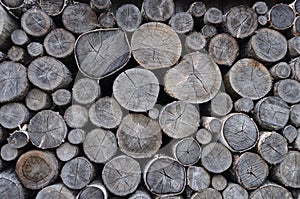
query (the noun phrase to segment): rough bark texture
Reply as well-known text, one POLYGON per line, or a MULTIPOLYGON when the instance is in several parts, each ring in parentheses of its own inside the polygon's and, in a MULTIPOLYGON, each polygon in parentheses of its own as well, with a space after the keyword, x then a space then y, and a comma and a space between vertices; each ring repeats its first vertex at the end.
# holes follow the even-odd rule
POLYGON ((116 22, 118 26, 122 29, 126 31, 131 32, 135 31, 140 25, 142 21, 142 16, 140 11, 138 7, 137 7, 133 4, 125 4, 118 8, 118 9, 116 12, 116 22))

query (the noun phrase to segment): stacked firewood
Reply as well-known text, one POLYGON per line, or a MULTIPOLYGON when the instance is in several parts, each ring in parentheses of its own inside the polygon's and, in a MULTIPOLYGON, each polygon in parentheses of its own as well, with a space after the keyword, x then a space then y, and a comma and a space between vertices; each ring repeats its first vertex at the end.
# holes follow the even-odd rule
POLYGON ((249 4, 220 7, 210 6, 209 1, 184 2, 174 0, 148 0, 138 1, 82 0, 78 2, 66 0, 1 0, 0 17, 0 199, 51 198, 103 199, 114 198, 145 199, 177 199, 181 198, 202 199, 300 199, 300 0, 289 3, 276 2, 271 4, 261 1, 249 4))

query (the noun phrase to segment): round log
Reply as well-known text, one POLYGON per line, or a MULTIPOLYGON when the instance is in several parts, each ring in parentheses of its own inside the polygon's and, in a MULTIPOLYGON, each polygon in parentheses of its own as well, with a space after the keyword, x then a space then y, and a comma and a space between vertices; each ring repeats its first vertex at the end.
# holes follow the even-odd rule
POLYGON ((44 52, 44 48, 43 45, 37 42, 32 42, 28 44, 27 47, 27 51, 30 56, 34 58, 36 57, 43 56, 44 52))
POLYGON ((101 182, 96 180, 97 181, 94 181, 88 185, 83 189, 80 191, 76 197, 76 199, 94 199, 92 198, 99 199, 108 199, 108 194, 105 187, 101 182))
POLYGON ((151 199, 151 197, 147 192, 138 190, 127 199, 151 199))
POLYGON ((24 199, 26 195, 25 196, 26 192, 21 183, 17 177, 16 173, 13 171, 9 171, 9 170, 0 173, 0 198, 6 199, 5 198, 10 199, 24 199))
POLYGON ((214 25, 222 23, 223 19, 223 14, 221 10, 215 7, 211 7, 208 9, 207 10, 204 15, 204 23, 207 24, 214 24, 214 25))
POLYGON ((91 0, 90 3, 90 7, 99 12, 102 12, 109 9, 111 6, 112 5, 111 0, 91 0))
POLYGON ((290 121, 294 126, 298 128, 299 126, 300 128, 300 104, 294 104, 296 105, 292 105, 290 109, 290 121))
POLYGON ((20 125, 24 124, 29 121, 30 117, 30 114, 28 109, 23 104, 19 103, 7 103, 9 104, 2 105, 0 109, 0 123, 4 128, 11 129, 17 128, 20 125))
POLYGON ((220 92, 211 100, 209 105, 210 115, 216 117, 221 117, 226 115, 231 112, 231 111, 233 107, 233 103, 231 98, 229 94, 222 92, 220 92))
POLYGON ((17 149, 21 148, 27 145, 29 141, 29 136, 27 131, 23 130, 17 130, 10 134, 10 135, 7 139, 8 143, 12 148, 16 148, 17 149))
POLYGON ((267 13, 269 9, 267 4, 265 3, 267 2, 262 1, 258 1, 254 3, 252 7, 252 9, 254 9, 258 15, 263 15, 267 13))
POLYGON ((288 53, 290 57, 296 57, 300 55, 300 36, 295 36, 288 40, 288 53))
POLYGON ((291 73, 291 68, 289 64, 285 62, 280 62, 276 64, 269 69, 269 71, 273 78, 277 80, 280 79, 285 79, 289 77, 291 73))
POLYGON ((46 187, 39 191, 35 199, 51 199, 55 198, 60 199, 60 198, 67 199, 74 199, 74 193, 61 183, 57 183, 46 187))
POLYGON ((175 11, 175 4, 173 0, 159 1, 161 0, 144 0, 143 3, 142 8, 142 12, 146 19, 152 21, 166 21, 171 18, 175 11))
POLYGON ((84 130, 80 129, 72 129, 68 134, 68 141, 72 144, 76 145, 80 144, 84 142, 86 136, 86 132, 84 130))
POLYGON ((35 88, 32 88, 27 94, 25 100, 26 105, 30 110, 34 111, 38 111, 44 109, 50 108, 51 104, 51 100, 49 95, 43 91, 39 89, 35 88))
POLYGON ((98 23, 100 27, 105 29, 106 28, 113 28, 115 25, 116 24, 116 20, 114 14, 111 12, 105 12, 100 14, 97 20, 98 20, 98 23))
POLYGON ((138 112, 144 112, 153 108, 157 100, 160 88, 159 87, 159 82, 156 76, 150 71, 145 69, 137 68, 129 69, 120 74, 115 80, 113 86, 113 94, 114 96, 121 106, 128 110, 138 112))
POLYGON ((187 170, 187 185, 194 191, 199 192, 209 187, 210 183, 211 180, 210 175, 204 168, 196 166, 189 166, 187 170))
POLYGON ((1 149, 0 156, 1 154, 1 159, 5 161, 11 161, 16 160, 18 156, 19 156, 21 151, 19 149, 13 148, 8 144, 6 144, 2 146, 1 149))
POLYGON ((283 136, 285 137, 289 144, 293 143, 295 139, 296 139, 298 135, 298 131, 295 126, 291 125, 287 125, 282 131, 283 136))
POLYGON ((222 79, 220 70, 216 63, 215 64, 209 55, 202 53, 198 52, 194 52, 184 56, 180 63, 166 72, 164 78, 165 87, 165 91, 171 96, 180 100, 186 101, 192 103, 202 103, 207 102, 213 98, 218 92, 221 86, 222 79))
POLYGON ((292 28, 292 31, 291 31, 294 36, 299 36, 300 34, 300 17, 298 16, 297 16, 294 21, 292 28))
POLYGON ((218 174, 219 175, 214 175, 212 178, 211 183, 212 187, 218 191, 220 191, 224 190, 227 186, 227 182, 226 178, 222 175, 218 174))
POLYGON ((202 126, 210 132, 214 134, 219 134, 221 131, 222 127, 222 123, 221 119, 214 117, 210 117, 204 116, 202 117, 201 118, 201 122, 202 126))
POLYGON ((153 156, 159 149, 162 143, 162 135, 160 127, 157 121, 149 118, 141 114, 129 114, 124 117, 117 131, 118 144, 122 152, 134 158, 144 158, 153 156))
POLYGON ((39 5, 41 8, 47 15, 52 16, 56 16, 61 14, 66 6, 67 6, 68 2, 68 0, 39 0, 39 5))
POLYGON ((289 103, 294 103, 292 104, 299 103, 300 101, 300 84, 298 81, 291 79, 283 79, 285 80, 281 80, 275 83, 273 87, 273 92, 275 96, 278 96, 286 102, 289 103))
POLYGON ((64 114, 64 119, 67 125, 72 128, 82 128, 88 121, 88 110, 84 106, 78 105, 74 104, 76 105, 72 105, 67 108, 64 114))
POLYGON ((140 11, 138 7, 137 7, 133 4, 123 4, 121 7, 120 6, 116 12, 116 22, 119 27, 124 30, 128 32, 134 32, 140 25, 142 21, 142 16, 140 11))
POLYGON ((169 137, 178 139, 179 138, 183 138, 191 135, 196 132, 200 124, 200 115, 199 111, 194 105, 181 101, 175 101, 164 106, 161 110, 161 112, 159 118, 159 122, 160 126, 164 133, 168 135, 169 137))
POLYGON ((206 5, 201 1, 196 1, 191 4, 190 5, 188 10, 188 14, 189 12, 193 17, 198 18, 203 17, 207 9, 206 10, 206 5))
POLYGON ((249 198, 248 193, 243 187, 237 184, 233 183, 229 183, 225 190, 224 190, 222 194, 224 199, 247 199, 249 198))
POLYGON ((288 190, 281 186, 273 183, 269 183, 260 187, 250 194, 250 199, 262 199, 266 198, 281 199, 283 198, 288 199, 293 199, 292 195, 288 190))
POLYGON ((202 128, 198 130, 196 134, 196 137, 195 137, 198 142, 203 145, 210 143, 212 140, 212 135, 210 131, 206 129, 202 128))
POLYGON ((18 62, 22 63, 27 64, 27 63, 29 60, 28 54, 27 53, 24 49, 18 46, 13 46, 8 50, 7 54, 7 58, 8 58, 12 61, 18 62))
POLYGON ((160 112, 160 110, 154 107, 155 108, 153 108, 148 111, 148 115, 150 118, 155 120, 158 119, 160 112))
POLYGON ((210 38, 216 35, 217 34, 217 30, 215 26, 211 24, 207 24, 203 26, 201 30, 201 32, 204 36, 206 38, 210 38))
POLYGON ((48 185, 56 179, 59 171, 58 166, 59 168, 58 162, 56 158, 52 153, 44 151, 32 150, 21 155, 17 162, 16 167, 16 172, 19 179, 26 188, 33 190, 40 189, 48 185))
POLYGON ((257 21, 258 19, 258 24, 261 26, 266 26, 268 22, 268 19, 266 15, 265 15, 258 16, 258 17, 257 21))
POLYGON ((185 166, 187 166, 196 164, 199 160, 201 156, 201 148, 199 144, 195 139, 191 138, 184 138, 176 143, 173 149, 173 152, 175 157, 178 162, 185 166))
POLYGON ((274 29, 281 30, 285 30, 291 27, 293 24, 295 18, 295 14, 293 10, 289 5, 281 3, 282 4, 277 4, 273 6, 270 10, 268 14, 268 17, 270 22, 270 26, 274 29))
POLYGON ((71 103, 72 97, 72 96, 71 92, 65 89, 59 89, 57 90, 51 94, 52 100, 55 105, 60 106, 65 106, 71 103))
POLYGON ((80 104, 85 104, 85 105, 93 103, 101 94, 101 89, 99 83, 94 80, 87 78, 82 78, 80 79, 75 81, 75 82, 72 89, 72 96, 74 101, 80 104))
POLYGON ((45 110, 38 112, 30 121, 28 127, 28 132, 30 140, 34 146, 44 149, 51 148, 55 148, 59 146, 64 140, 67 134, 67 127, 62 117, 57 113, 50 110, 45 110))
POLYGON ((192 199, 212 199, 210 198, 218 199, 222 199, 222 196, 220 192, 212 188, 207 188, 205 189, 200 192, 194 193, 191 198, 192 199))
POLYGON ((193 21, 192 15, 186 12, 179 12, 177 13, 171 17, 170 22, 169 20, 169 24, 173 29, 174 31, 180 34, 182 34, 187 33, 193 30, 194 24, 194 19, 193 21))
POLYGON ((62 144, 57 148, 56 149, 56 155, 60 161, 66 162, 72 159, 78 155, 79 153, 79 147, 75 145, 73 145, 67 142, 66 142, 62 144))
POLYGON ((206 46, 207 41, 206 40, 203 34, 199 32, 192 32, 192 33, 186 36, 185 43, 185 48, 188 54, 194 51, 198 51, 203 50, 206 46))
POLYGON ((23 46, 28 43, 29 43, 30 40, 25 31, 24 31, 20 29, 18 29, 14 30, 11 34, 11 41, 16 45, 23 46))
POLYGON ((238 112, 241 112, 248 113, 252 111, 254 107, 254 103, 253 100, 247 97, 242 97, 244 98, 241 98, 234 102, 234 110, 238 112))
MULTIPOLYGON (((165 24, 156 22, 149 22, 151 23, 146 23, 140 26, 133 34, 131 41, 132 53, 135 60, 143 67, 147 69, 155 69, 169 67, 173 66, 179 59, 181 54, 182 48, 181 42, 178 35, 176 33, 171 27, 165 24)), ((146 2, 159 2, 157 1, 149 0, 146 2)), ((172 0, 167 0, 163 2, 174 1, 172 0)))

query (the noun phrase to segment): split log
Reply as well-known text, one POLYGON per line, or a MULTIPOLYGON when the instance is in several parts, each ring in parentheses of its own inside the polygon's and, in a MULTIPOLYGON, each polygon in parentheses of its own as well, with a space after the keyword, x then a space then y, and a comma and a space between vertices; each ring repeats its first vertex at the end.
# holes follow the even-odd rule
POLYGON ((291 31, 294 36, 299 36, 300 34, 300 17, 298 16, 297 16, 294 21, 292 28, 292 31, 291 31))
POLYGON ((272 198, 276 198, 280 199, 282 198, 289 199, 293 199, 292 194, 285 188, 279 185, 272 183, 268 183, 260 187, 256 190, 250 194, 250 199, 257 199, 272 198))
POLYGON ((0 99, 0 103, 3 103, 18 100, 23 99, 27 92, 29 86, 28 84, 27 73, 27 69, 21 64, 13 62, 9 62, 5 61, 5 62, 0 63, 0 93, 1 91, 0 99))
POLYGON ((88 185, 94 177, 95 175, 95 171, 94 167, 86 158, 82 157, 77 157, 67 162, 62 168, 60 176, 64 184, 71 189, 81 189, 88 185))
POLYGON ((267 13, 269 8, 268 7, 266 3, 267 2, 262 1, 258 1, 254 3, 252 7, 252 9, 254 9, 258 15, 263 15, 267 13))
POLYGON ((146 19, 150 21, 162 21, 160 22, 166 21, 171 18, 175 11, 175 4, 173 0, 168 0, 164 1, 158 0, 144 0, 143 3, 142 8, 142 12, 146 19))
POLYGON ((217 34, 217 30, 215 26, 211 24, 207 24, 203 26, 201 30, 201 32, 204 36, 206 38, 210 38, 216 35, 217 34))
POLYGON ((28 43, 29 43, 30 40, 25 31, 24 31, 20 29, 18 29, 14 30, 11 34, 11 38, 10 36, 12 42, 16 45, 23 46, 28 43))
POLYGON ((1 23, 0 34, 0 50, 2 51, 6 51, 11 45, 9 41, 10 41, 11 34, 14 30, 18 28, 18 24, 12 16, 7 13, 1 5, 0 6, 0 19, 1 23))
POLYGON ((142 16, 140 11, 138 7, 137 7, 133 4, 125 4, 118 8, 118 9, 116 12, 116 21, 118 26, 122 29, 128 32, 134 32, 140 25, 142 21, 142 16))
POLYGON ((51 104, 51 100, 49 95, 43 91, 39 89, 35 88, 34 88, 30 90, 26 96, 25 101, 26 105, 30 110, 34 111, 38 111, 44 109, 50 108, 51 104))
POLYGON ((149 191, 156 195, 169 195, 167 196, 177 195, 183 192, 186 184, 186 173, 185 168, 181 165, 175 160, 169 157, 165 156, 161 156, 153 159, 149 161, 145 169, 144 176, 144 181, 149 191))
POLYGON ((151 197, 146 191, 142 191, 138 190, 127 199, 151 199, 151 197))
POLYGON ((220 192, 212 188, 207 188, 205 189, 200 192, 194 193, 191 198, 192 199, 213 199, 211 198, 218 199, 222 199, 222 196, 220 192))
POLYGON ((165 91, 171 96, 180 100, 186 101, 192 103, 202 103, 207 102, 213 98, 218 92, 221 86, 222 79, 220 70, 216 63, 213 62, 209 55, 202 53, 198 52, 194 52, 184 56, 180 63, 166 72, 164 78, 165 87, 165 91))
POLYGON ((262 99, 256 103, 254 110, 254 117, 260 126, 266 129, 273 130, 278 130, 284 128, 288 121, 290 112, 290 108, 289 107, 281 98, 273 96, 271 96, 262 99))
POLYGON ((296 57, 300 55, 300 36, 295 36, 288 40, 288 53, 290 57, 296 57))
POLYGON ((117 131, 118 144, 122 152, 134 158, 144 158, 153 156, 159 149, 162 143, 162 135, 160 127, 157 121, 149 118, 141 114, 129 114, 124 117, 117 131))
POLYGON ((295 126, 291 125, 287 125, 282 131, 283 136, 285 137, 289 144, 293 143, 295 139, 296 139, 298 135, 298 131, 295 126))
POLYGON ((199 32, 193 32, 187 36, 185 40, 185 48, 188 54, 194 51, 198 51, 203 50, 206 46, 207 41, 206 40, 203 34, 199 32))
POLYGON ((30 117, 30 114, 28 109, 23 104, 19 103, 9 103, 2 106, 1 105, 0 112, 0 123, 4 128, 11 129, 17 128, 20 125, 24 124, 29 121, 30 117))
MULTIPOLYGON (((156 22, 152 22, 141 25, 134 33, 131 40, 132 53, 135 60, 143 67, 147 69, 155 69, 169 67, 173 66, 179 60, 182 50, 182 46, 179 37, 173 29, 169 26, 165 24, 156 22)), ((147 0, 147 2, 154 2, 156 3, 160 1, 147 0)), ((163 2, 174 1, 172 0, 167 0, 163 2)))
POLYGON ((81 128, 85 126, 85 125, 88 121, 88 111, 86 107, 79 105, 75 105, 77 104, 73 105, 72 105, 67 108, 64 114, 64 119, 67 125, 72 128, 81 128))
POLYGON ((75 43, 75 37, 69 32, 65 30, 60 28, 57 28, 53 30, 45 37, 44 42, 44 46, 46 51, 49 55, 54 57, 57 58, 65 58, 71 55, 73 52, 74 47, 75 43))
POLYGON ((18 46, 13 46, 8 50, 7 55, 7 59, 8 57, 11 61, 18 62, 25 64, 27 64, 29 60, 29 57, 26 51, 22 48, 18 46))
POLYGON ((32 150, 23 154, 18 160, 16 166, 16 172, 19 179, 26 188, 34 190, 40 189, 48 185, 56 179, 59 171, 58 166, 59 168, 58 162, 56 158, 52 153, 46 151, 32 150))
POLYGON ((246 54, 259 60, 265 62, 269 62, 271 63, 276 62, 282 59, 286 55, 287 51, 287 41, 285 37, 280 33, 274 30, 266 28, 260 28, 254 36, 252 36, 246 48, 246 54))
POLYGON ((233 103, 231 98, 229 94, 222 92, 220 92, 211 100, 209 105, 210 115, 216 117, 221 117, 226 115, 231 112, 231 111, 233 107, 233 103))
POLYGON ((215 36, 211 39, 209 45, 208 50, 209 54, 216 63, 222 65, 226 65, 231 66, 237 57, 239 52, 239 47, 237 42, 234 38, 227 34, 223 33, 215 36))
POLYGON ((281 163, 273 168, 271 172, 272 175, 270 175, 273 180, 275 180, 279 182, 285 186, 295 188, 300 188, 300 183, 299 179, 300 173, 300 152, 298 151, 289 151, 289 152, 281 163))
POLYGON ((191 14, 190 14, 186 12, 179 12, 177 13, 171 17, 170 22, 169 20, 169 24, 173 29, 174 31, 180 34, 182 34, 187 33, 192 31, 194 26, 194 21, 191 14))
POLYGON ((294 126, 298 128, 299 126, 300 128, 300 104, 294 104, 296 105, 292 105, 290 109, 290 121, 294 126))
POLYGON ((155 108, 153 108, 148 111, 148 115, 150 118, 155 120, 158 119, 160 112, 160 110, 154 107, 155 108))
POLYGON ((277 4, 273 6, 270 10, 268 14, 268 16, 270 23, 270 27, 272 27, 274 29, 281 30, 285 30, 291 27, 293 24, 295 18, 295 14, 293 10, 289 5, 281 3, 282 4, 277 4))
POLYGON ((222 23, 223 19, 223 14, 221 10, 215 7, 211 7, 208 9, 207 10, 204 15, 204 23, 207 24, 212 24, 216 25, 222 23))
POLYGON ((296 58, 292 60, 291 60, 289 64, 290 64, 292 73, 291 78, 296 79, 294 80, 300 81, 300 58, 296 58))
POLYGON ((173 149, 174 157, 176 158, 178 162, 185 166, 193 165, 197 163, 199 160, 201 156, 201 148, 199 144, 195 139, 191 138, 184 138, 176 143, 173 149))
POLYGON ((250 113, 253 109, 254 108, 254 104, 253 100, 247 97, 242 97, 244 98, 241 98, 234 102, 234 110, 238 112, 250 113))
POLYGON ((109 191, 114 194, 120 196, 124 196, 134 192, 137 188, 138 184, 140 183, 141 177, 141 169, 139 163, 133 159, 127 156, 123 155, 116 157, 105 164, 105 165, 102 171, 102 177, 104 184, 109 191))
POLYGON ((34 146, 44 149, 51 148, 55 148, 59 146, 64 140, 67 134, 67 127, 62 117, 57 113, 50 110, 45 110, 38 112, 30 121, 28 127, 28 132, 30 140, 34 146))
POLYGON ((0 173, 0 198, 20 199, 24 199, 26 195, 25 196, 26 192, 14 171, 5 171, 0 173))
POLYGON ((273 87, 273 92, 275 96, 278 96, 286 102, 289 103, 294 103, 292 104, 299 103, 300 101, 300 84, 298 81, 291 79, 283 79, 285 80, 281 80, 275 83, 273 87))
POLYGON ((32 42, 28 44, 27 47, 27 51, 30 56, 34 58, 36 57, 43 56, 44 54, 44 50, 43 45, 37 42, 32 42))
POLYGON ((90 104, 94 102, 101 94, 101 89, 99 83, 94 80, 87 78, 82 78, 80 79, 75 81, 75 82, 72 89, 72 96, 74 101, 80 104, 90 104))
POLYGON ((37 8, 32 8, 24 13, 21 18, 21 26, 24 31, 29 35, 30 35, 34 37, 42 37, 46 35, 50 30, 53 26, 53 22, 51 18, 43 11, 37 8))
POLYGON ((272 78, 268 70, 264 65, 253 59, 243 58, 234 64, 226 75, 224 81, 225 81, 225 85, 228 91, 229 92, 236 96, 237 95, 243 97, 247 97, 253 100, 259 99, 263 97, 271 90, 272 86, 272 78))
POLYGON ((8 144, 6 144, 2 146, 1 149, 0 156, 1 154, 1 159, 5 161, 12 161, 17 159, 21 152, 19 149, 13 148, 8 144))
POLYGON ((84 130, 80 129, 72 129, 68 134, 68 140, 70 143, 75 145, 80 144, 84 142, 86 136, 86 132, 84 130))
POLYGON ((18 149, 23 147, 27 145, 29 141, 29 139, 28 132, 24 130, 17 130, 10 134, 10 135, 7 139, 9 145, 13 148, 14 148, 18 149))
POLYGON ((221 173, 227 170, 230 166, 232 162, 232 156, 230 152, 225 146, 221 144, 216 142, 212 142, 202 148, 201 163, 204 167, 204 168, 210 172, 215 173, 221 173))
POLYGON ((196 166, 189 166, 187 170, 187 185, 193 190, 197 192, 199 192, 209 187, 210 183, 211 180, 210 175, 204 168, 196 166))
POLYGON ((220 134, 220 133, 222 129, 222 123, 221 119, 214 117, 210 117, 204 116, 202 117, 201 118, 201 123, 203 127, 209 131, 214 134, 220 134))
POLYGON ((69 161, 75 157, 79 154, 79 147, 75 145, 73 145, 67 142, 66 142, 62 144, 57 148, 56 149, 56 154, 59 160, 65 162, 69 161))
POLYGON ((229 33, 234 37, 243 39, 248 37, 252 35, 257 28, 258 24, 257 17, 257 15, 254 10, 249 7, 244 5, 240 5, 232 8, 225 14, 224 20, 225 26, 229 33))
POLYGON ((159 122, 160 126, 164 133, 168 135, 169 137, 178 139, 179 138, 183 138, 191 135, 196 132, 200 124, 200 115, 199 111, 194 105, 187 103, 183 101, 175 101, 164 106, 161 110, 161 112, 159 118, 159 122))
POLYGON ((113 28, 115 26, 116 22, 116 20, 114 14, 111 12, 104 12, 106 13, 101 13, 98 18, 98 23, 100 27, 105 29, 106 28, 113 28))
POLYGON ((227 187, 223 192, 222 194, 224 199, 246 199, 250 198, 248 196, 248 192, 241 186, 237 184, 233 183, 229 183, 227 187))
POLYGON ((48 91, 52 91, 61 88, 66 87, 72 80, 71 74, 67 67, 61 62, 58 60, 52 57, 48 56, 44 56, 42 57, 36 58, 28 67, 28 78, 32 84, 43 90, 48 91))
POLYGON ((97 16, 96 14, 88 4, 82 3, 77 3, 79 4, 68 5, 64 10, 62 16, 62 21, 64 26, 67 30, 76 34, 81 34, 96 28, 97 26, 97 16))
POLYGON ((75 44, 75 57, 77 65, 80 71, 86 75, 92 78, 99 79, 107 76, 119 70, 127 64, 131 55, 131 51, 127 37, 124 31, 120 29, 99 29, 94 31, 86 32, 79 36, 75 44))
POLYGON ((285 62, 280 62, 276 64, 269 69, 269 71, 273 78, 277 80, 280 79, 285 79, 289 77, 291 73, 291 68, 289 64, 285 62))
POLYGON ((60 106, 65 106, 71 103, 72 97, 72 96, 71 92, 65 89, 59 89, 57 90, 51 94, 52 100, 55 105, 60 106))
POLYGON ((259 141, 257 146, 257 150, 258 152, 265 161, 271 164, 277 164, 283 161, 288 152, 288 144, 285 138, 281 135, 275 132, 263 132, 260 136, 259 141))
POLYGON ((84 141, 83 142, 83 148, 84 152, 88 158, 92 161, 96 163, 102 163, 106 162, 111 159, 116 154, 117 150, 117 141, 115 136, 112 132, 107 130, 103 130, 99 128, 100 129, 95 129, 89 132, 86 136, 84 141))
POLYGON ((120 74, 115 80, 113 86, 113 94, 116 99, 120 105, 128 110, 138 112, 144 112, 153 108, 157 100, 160 88, 159 87, 159 82, 156 76, 150 71, 145 69, 137 68, 129 69, 120 74))
POLYGON ((47 15, 52 16, 56 16, 61 14, 66 6, 67 6, 68 2, 68 0, 39 0, 39 5, 41 8, 47 15))
POLYGON ((99 99, 89 107, 89 118, 90 120, 95 126, 109 129, 116 128, 121 122, 123 115, 122 110, 120 106, 116 101, 114 98, 108 97, 104 97, 99 99))
POLYGON ((97 181, 94 181, 88 185, 83 189, 79 192, 76 198, 77 199, 94 199, 92 198, 99 199, 108 199, 108 194, 105 187, 100 181, 96 180, 97 181))
POLYGON ((70 199, 74 199, 74 193, 61 183, 57 183, 59 184, 54 184, 46 187, 39 191, 35 199, 46 199, 59 198, 70 199))
POLYGON ((109 9, 111 6, 112 5, 111 0, 91 0, 90 3, 90 7, 95 10, 99 12, 102 12, 109 9))
POLYGON ((194 2, 190 5, 188 10, 187 12, 191 14, 193 17, 198 18, 203 17, 206 12, 207 8, 206 10, 206 5, 201 1, 196 1, 194 2))
POLYGON ((226 178, 222 175, 218 174, 219 175, 214 175, 212 178, 211 183, 212 187, 218 191, 220 191, 224 190, 227 186, 227 182, 226 178))
POLYGON ((265 15, 258 16, 258 17, 257 21, 258 19, 258 24, 261 26, 266 26, 268 22, 268 19, 266 15, 265 15))
POLYGON ((198 130, 196 134, 196 137, 195 137, 198 142, 203 145, 210 143, 212 140, 212 135, 210 131, 206 129, 202 128, 198 130))

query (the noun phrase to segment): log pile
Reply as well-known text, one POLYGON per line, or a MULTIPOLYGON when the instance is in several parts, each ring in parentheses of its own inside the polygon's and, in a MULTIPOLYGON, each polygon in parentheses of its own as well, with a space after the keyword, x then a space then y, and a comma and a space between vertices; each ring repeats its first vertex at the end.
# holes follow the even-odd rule
POLYGON ((220 3, 216 5, 210 1, 148 0, 128 1, 102 0, 0 0, 0 199, 62 198, 69 199, 184 199, 300 199, 300 1, 262 1, 233 4, 220 3))

